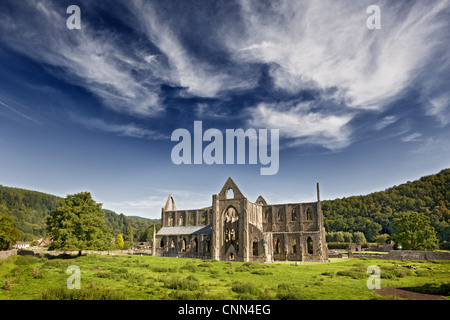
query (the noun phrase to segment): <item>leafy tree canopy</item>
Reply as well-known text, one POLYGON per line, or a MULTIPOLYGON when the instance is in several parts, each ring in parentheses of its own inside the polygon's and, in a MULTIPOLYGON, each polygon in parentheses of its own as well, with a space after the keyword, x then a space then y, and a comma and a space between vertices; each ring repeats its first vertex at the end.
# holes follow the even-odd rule
POLYGON ((430 218, 423 214, 416 212, 402 212, 394 220, 394 225, 396 230, 392 237, 396 243, 400 243, 402 245, 402 249, 407 250, 432 250, 437 248, 439 242, 437 238, 436 233, 430 222, 430 218))
POLYGON ((60 206, 54 210, 53 215, 47 219, 47 229, 48 235, 53 239, 50 249, 71 250, 104 250, 108 248, 111 235, 105 223, 102 205, 95 202, 92 198, 90 192, 83 192, 72 195, 69 195, 61 201, 60 206))
POLYGON ((16 241, 20 239, 20 234, 18 230, 13 226, 13 221, 12 217, 0 215, 0 250, 7 250, 13 246, 16 242, 16 241))

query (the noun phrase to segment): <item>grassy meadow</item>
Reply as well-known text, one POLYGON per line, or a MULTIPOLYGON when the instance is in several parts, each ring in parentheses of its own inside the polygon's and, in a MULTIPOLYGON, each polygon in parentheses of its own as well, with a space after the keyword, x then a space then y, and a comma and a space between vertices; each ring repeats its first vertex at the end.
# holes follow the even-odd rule
POLYGON ((75 299, 96 300, 101 299, 124 300, 146 300, 175 299, 190 300, 197 299, 220 300, 226 299, 263 300, 327 300, 392 299, 396 297, 383 297, 377 294, 375 290, 369 290, 365 284, 368 278, 367 267, 373 265, 379 266, 381 270, 381 287, 403 287, 426 293, 438 293, 449 299, 450 283, 450 261, 394 261, 358 258, 348 259, 332 259, 332 263, 292 263, 288 262, 269 264, 226 262, 206 260, 128 255, 85 255, 80 257, 70 256, 59 257, 29 256, 13 256, 0 261, 0 300, 41 300, 75 299), (70 275, 65 272, 70 265, 79 266, 81 273, 81 290, 70 290, 65 287, 70 275), (418 269, 406 268, 410 265, 418 269))

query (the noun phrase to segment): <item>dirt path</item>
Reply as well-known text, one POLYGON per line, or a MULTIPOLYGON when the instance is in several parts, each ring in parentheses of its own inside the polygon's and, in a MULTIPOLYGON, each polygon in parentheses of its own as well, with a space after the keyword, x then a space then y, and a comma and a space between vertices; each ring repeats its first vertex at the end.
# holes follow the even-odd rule
POLYGON ((395 287, 385 287, 378 290, 377 291, 378 294, 385 296, 394 296, 402 298, 408 300, 445 300, 442 296, 438 295, 420 293, 406 290, 401 288, 395 287))

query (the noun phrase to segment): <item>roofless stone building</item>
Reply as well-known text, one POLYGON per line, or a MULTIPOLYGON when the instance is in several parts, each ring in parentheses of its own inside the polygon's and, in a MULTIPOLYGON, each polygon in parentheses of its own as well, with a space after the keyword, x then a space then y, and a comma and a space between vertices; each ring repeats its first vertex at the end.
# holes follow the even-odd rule
POLYGON ((153 254, 157 256, 171 256, 207 259, 264 262, 269 263, 277 260, 288 261, 328 261, 327 248, 320 199, 319 183, 317 186, 317 202, 268 205, 263 197, 259 196, 255 203, 251 202, 244 196, 230 177, 226 182, 219 194, 212 195, 212 206, 204 209, 184 210, 177 210, 173 197, 170 194, 161 214, 162 227, 154 238, 153 254))

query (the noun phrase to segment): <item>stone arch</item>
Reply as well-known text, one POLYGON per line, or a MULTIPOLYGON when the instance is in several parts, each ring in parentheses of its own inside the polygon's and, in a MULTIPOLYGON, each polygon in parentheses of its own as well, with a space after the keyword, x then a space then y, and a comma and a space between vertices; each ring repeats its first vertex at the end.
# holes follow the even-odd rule
POLYGON ((258 256, 259 254, 258 243, 258 239, 254 238, 252 244, 252 252, 253 256, 258 256))
POLYGON ((160 244, 160 248, 164 248, 165 243, 163 238, 161 238, 160 244))
POLYGON ((283 221, 284 209, 282 206, 281 209, 280 207, 277 213, 277 221, 283 221))
POLYGON ((185 251, 186 253, 187 248, 186 239, 184 238, 182 238, 181 244, 181 248, 180 252, 184 253, 185 251))
POLYGON ((179 218, 179 224, 177 225, 182 226, 186 225, 185 224, 185 220, 186 222, 185 217, 185 213, 180 213, 179 218))
POLYGON ((164 211, 176 211, 177 210, 176 207, 174 199, 172 195, 173 194, 169 194, 168 198, 164 207, 164 211), (172 204, 172 208, 173 209, 169 210, 170 208, 170 200, 172 204))
POLYGON ((227 191, 226 195, 226 199, 234 199, 235 197, 234 190, 231 188, 230 187, 227 191))
POLYGON ((260 195, 257 199, 255 203, 262 205, 267 205, 267 203, 265 199, 260 195))
POLYGON ((309 236, 307 239, 306 243, 307 249, 308 254, 312 255, 314 252, 314 244, 312 238, 309 236))
POLYGON ((222 199, 230 199, 227 197, 227 193, 231 188, 234 193, 234 199, 241 199, 245 197, 243 195, 237 186, 231 178, 228 178, 228 179, 222 189, 219 194, 219 197, 222 199))
POLYGON ((266 209, 265 208, 264 215, 264 222, 269 223, 271 219, 271 209, 270 207, 266 209))
POLYGON ((312 214, 312 210, 309 206, 306 210, 306 220, 310 221, 313 220, 312 214))
POLYGON ((194 237, 192 240, 192 248, 191 248, 193 252, 198 252, 198 242, 197 237, 194 237))
POLYGON ((201 215, 201 219, 200 223, 203 225, 206 225, 207 223, 207 219, 208 221, 207 216, 208 212, 206 211, 204 211, 201 215))
POLYGON ((291 240, 291 252, 292 254, 296 254, 298 253, 297 242, 295 237, 294 236, 291 240))
POLYGON ((291 212, 291 221, 298 221, 298 215, 297 208, 294 207, 291 212))
POLYGON ((277 237, 275 240, 275 253, 278 254, 282 253, 281 245, 281 241, 280 238, 277 237))

